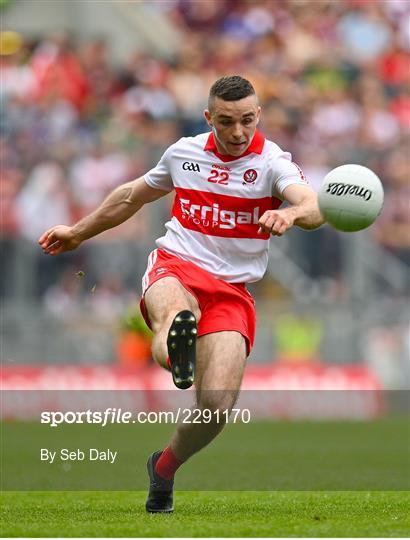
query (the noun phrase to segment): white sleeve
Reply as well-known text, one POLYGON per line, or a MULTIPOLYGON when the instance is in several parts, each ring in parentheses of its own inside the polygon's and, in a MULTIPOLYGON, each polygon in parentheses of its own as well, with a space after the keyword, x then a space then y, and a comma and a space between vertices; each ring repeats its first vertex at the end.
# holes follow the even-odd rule
POLYGON ((288 152, 283 152, 271 161, 271 172, 273 179, 272 191, 274 196, 278 196, 282 198, 284 189, 292 184, 308 185, 308 183, 302 171, 298 165, 292 161, 292 155, 288 152))
POLYGON ((146 183, 151 187, 157 189, 168 191, 172 191, 173 187, 173 183, 171 175, 171 170, 170 166, 171 158, 172 146, 170 146, 164 153, 156 166, 143 175, 146 183))

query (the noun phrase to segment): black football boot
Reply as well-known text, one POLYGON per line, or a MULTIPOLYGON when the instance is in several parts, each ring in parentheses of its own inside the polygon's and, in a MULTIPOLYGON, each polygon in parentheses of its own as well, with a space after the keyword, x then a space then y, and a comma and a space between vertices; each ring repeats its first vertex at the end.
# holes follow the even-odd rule
POLYGON ((173 513, 173 480, 167 480, 161 477, 156 473, 155 468, 157 462, 162 453, 162 451, 155 452, 148 458, 147 465, 148 474, 150 479, 149 494, 146 503, 146 511, 150 513, 173 513))

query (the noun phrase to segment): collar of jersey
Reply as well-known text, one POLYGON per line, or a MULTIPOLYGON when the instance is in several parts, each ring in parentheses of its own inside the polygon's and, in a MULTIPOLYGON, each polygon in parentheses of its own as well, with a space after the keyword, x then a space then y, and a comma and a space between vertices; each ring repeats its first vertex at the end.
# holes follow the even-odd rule
POLYGON ((239 156, 236 156, 220 154, 217 149, 213 132, 210 133, 204 148, 205 151, 212 151, 220 160, 224 162, 228 162, 239 159, 251 153, 261 154, 264 146, 265 139, 263 135, 257 130, 256 130, 253 138, 250 145, 244 153, 239 156))

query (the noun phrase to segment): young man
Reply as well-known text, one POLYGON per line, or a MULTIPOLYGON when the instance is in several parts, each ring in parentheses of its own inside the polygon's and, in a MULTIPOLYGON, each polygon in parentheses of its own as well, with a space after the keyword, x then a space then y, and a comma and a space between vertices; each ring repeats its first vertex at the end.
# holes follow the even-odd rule
MULTIPOLYGON (((261 110, 251 82, 237 76, 218 79, 210 89, 208 108, 204 114, 212 132, 181 139, 167 149, 157 166, 141 177, 114 190, 97 210, 71 227, 59 225, 45 232, 38 241, 46 254, 54 255, 77 248, 83 241, 125 221, 143 206, 175 190, 172 218, 166 225, 166 235, 156 241, 158 247, 149 256, 147 270, 143 278, 142 311, 154 334, 152 349, 155 360, 163 367, 171 370, 175 386, 187 389, 195 380, 197 407, 215 412, 230 410, 237 399, 246 361, 254 341, 255 319, 254 303, 244 284, 261 279, 267 268, 269 235, 281 236, 294 225, 313 230, 324 222, 318 208, 316 193, 307 184, 298 166, 291 162, 291 156, 256 130, 261 110), (287 208, 278 209, 284 200, 291 204, 287 208)), ((166 450, 152 454, 148 461, 150 488, 146 509, 150 512, 173 512, 173 477, 179 466, 210 442, 222 430, 224 415, 216 415, 211 423, 179 424, 166 450)))

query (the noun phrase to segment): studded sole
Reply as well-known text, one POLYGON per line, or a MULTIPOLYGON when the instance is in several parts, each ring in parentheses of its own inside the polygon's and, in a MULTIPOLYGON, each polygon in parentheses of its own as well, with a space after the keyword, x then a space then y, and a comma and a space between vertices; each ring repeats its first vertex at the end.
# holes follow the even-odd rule
POLYGON ((192 386, 194 382, 195 372, 196 344, 197 332, 197 325, 195 317, 190 310, 185 310, 178 313, 175 317, 169 329, 167 341, 168 352, 171 363, 171 369, 174 385, 181 389, 186 389, 192 386))

